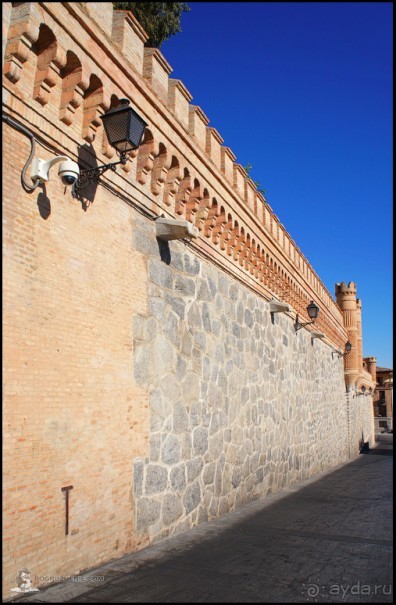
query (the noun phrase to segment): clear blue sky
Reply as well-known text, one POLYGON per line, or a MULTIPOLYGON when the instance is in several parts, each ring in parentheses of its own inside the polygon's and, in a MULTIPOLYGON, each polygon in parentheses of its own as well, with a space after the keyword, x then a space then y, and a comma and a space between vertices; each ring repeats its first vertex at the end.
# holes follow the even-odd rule
POLYGON ((375 355, 379 366, 393 367, 392 352, 392 50, 393 43, 392 3, 372 2, 291 3, 285 2, 188 2, 191 11, 182 15, 182 31, 162 44, 161 51, 174 70, 170 76, 181 80, 193 96, 192 103, 200 106, 242 165, 252 164, 251 176, 265 189, 268 202, 332 295, 336 281, 356 281, 363 308, 363 356, 375 355))

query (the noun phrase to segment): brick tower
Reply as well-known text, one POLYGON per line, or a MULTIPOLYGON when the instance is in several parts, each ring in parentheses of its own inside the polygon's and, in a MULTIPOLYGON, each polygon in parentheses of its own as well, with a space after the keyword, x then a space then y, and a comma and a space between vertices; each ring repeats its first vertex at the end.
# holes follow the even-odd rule
POLYGON ((360 315, 361 304, 358 310, 358 306, 356 296, 356 284, 353 282, 349 282, 348 285, 344 282, 336 284, 335 294, 337 303, 343 315, 344 325, 348 335, 348 339, 352 345, 352 349, 350 353, 344 357, 344 361, 346 388, 349 391, 353 389, 359 374, 359 347, 361 350, 361 330, 359 334, 361 322, 360 315))
POLYGON ((371 375, 373 381, 375 384, 377 379, 376 376, 376 365, 377 361, 376 357, 371 356, 373 357, 366 357, 365 360, 367 368, 367 370, 371 375))

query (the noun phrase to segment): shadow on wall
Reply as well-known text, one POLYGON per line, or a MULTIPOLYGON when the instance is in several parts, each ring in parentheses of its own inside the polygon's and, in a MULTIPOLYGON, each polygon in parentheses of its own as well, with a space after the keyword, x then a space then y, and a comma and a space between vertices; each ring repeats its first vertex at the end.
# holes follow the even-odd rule
POLYGON ((170 265, 171 261, 171 254, 170 250, 169 243, 168 241, 161 240, 160 238, 156 238, 157 240, 160 257, 162 262, 167 263, 165 264, 170 265))
MULTIPOLYGON (((97 157, 94 149, 92 145, 86 143, 80 147, 78 153, 78 163, 80 167, 80 170, 86 170, 93 169, 98 167, 97 157)), ((98 184, 98 180, 89 183, 74 194, 76 199, 79 200, 82 205, 83 210, 86 211, 88 208, 94 201, 98 184)))
POLYGON ((47 195, 46 190, 45 183, 42 186, 42 191, 38 195, 37 200, 37 204, 40 215, 44 220, 48 219, 51 213, 51 205, 50 200, 47 195))

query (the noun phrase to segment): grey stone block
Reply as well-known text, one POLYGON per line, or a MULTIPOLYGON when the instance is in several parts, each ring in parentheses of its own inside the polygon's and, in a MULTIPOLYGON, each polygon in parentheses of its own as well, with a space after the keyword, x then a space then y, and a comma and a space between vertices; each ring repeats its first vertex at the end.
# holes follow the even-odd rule
POLYGON ((246 324, 249 328, 253 327, 254 323, 254 320, 252 312, 248 309, 245 309, 244 318, 246 324))
POLYGON ((209 308, 207 303, 206 302, 203 304, 202 313, 202 323, 204 328, 207 332, 211 332, 211 321, 209 308))
POLYGON ((234 468, 232 473, 232 477, 231 481, 233 486, 236 487, 240 484, 241 480, 241 472, 239 468, 234 468))
POLYGON ((150 435, 149 443, 150 451, 150 461, 153 462, 158 462, 160 458, 161 444, 161 434, 159 433, 154 433, 150 435))
POLYGON ((191 404, 190 415, 190 424, 191 428, 196 427, 200 424, 201 414, 201 405, 199 401, 197 401, 191 404))
POLYGON ((199 305, 195 302, 194 301, 191 305, 190 309, 188 310, 187 317, 189 327, 194 330, 197 329, 201 329, 202 327, 201 313, 199 305))
POLYGON ((202 301, 211 301, 212 297, 208 286, 206 282, 204 281, 202 282, 201 282, 199 287, 198 292, 197 298, 202 301))
POLYGON ((186 464, 187 474, 187 482, 190 483, 199 476, 203 467, 203 462, 202 458, 198 457, 191 460, 188 460, 186 464))
POLYGON ((193 335, 189 332, 184 332, 184 333, 181 340, 181 353, 187 358, 191 356, 193 343, 193 335))
POLYGON ((150 365, 152 375, 161 376, 165 376, 176 368, 176 352, 169 340, 165 335, 159 334, 156 339, 151 356, 147 363, 150 365))
POLYGON ((240 324, 236 321, 233 321, 232 324, 232 332, 235 337, 240 338, 241 334, 241 328, 240 324))
POLYGON ((182 402, 177 402, 175 405, 173 415, 173 428, 175 432, 183 432, 189 430, 189 417, 185 407, 182 402))
POLYGON ((197 520, 198 524, 208 521, 208 513, 206 509, 203 505, 201 505, 198 510, 198 515, 197 520))
POLYGON ((195 455, 204 455, 208 450, 208 432, 207 428, 201 427, 196 427, 193 432, 193 447, 195 455))
POLYGON ((186 363, 184 359, 181 355, 177 355, 176 374, 176 378, 180 384, 185 377, 186 375, 186 363))
POLYGON ((212 460, 215 459, 219 458, 220 455, 223 451, 223 437, 221 432, 217 432, 216 434, 211 436, 209 440, 209 452, 212 460))
POLYGON ((196 373, 188 372, 182 384, 182 395, 183 401, 185 405, 196 403, 200 398, 200 380, 196 373))
POLYGON ((135 380, 138 385, 146 385, 151 382, 152 370, 152 361, 153 353, 151 345, 143 345, 135 346, 134 355, 134 376, 135 380))
POLYGON ((200 349, 204 351, 205 350, 206 342, 206 336, 205 332, 200 330, 196 330, 194 333, 194 339, 195 343, 200 349))
POLYGON ((137 530, 141 531, 147 528, 152 525, 158 520, 159 520, 161 508, 161 503, 151 498, 142 497, 137 500, 137 517, 136 526, 137 530))
POLYGON ((214 495, 218 497, 222 495, 222 470, 219 465, 220 464, 217 464, 215 473, 214 482, 214 495))
POLYGON ((186 486, 186 474, 185 465, 184 463, 180 465, 171 469, 170 474, 170 480, 173 491, 178 491, 183 490, 186 486))
POLYGON ((133 475, 134 495, 138 496, 142 495, 143 471, 144 469, 144 459, 138 459, 134 461, 133 470, 133 475))
POLYGON ((214 300, 216 296, 217 292, 217 287, 215 282, 209 275, 207 278, 207 282, 208 286, 211 296, 211 300, 214 300))
POLYGON ((246 386, 245 385, 242 389, 241 396, 241 404, 244 405, 248 402, 250 396, 249 392, 249 388, 246 386))
POLYGON ((196 284, 192 279, 188 278, 178 275, 175 279, 174 289, 176 293, 182 296, 189 297, 195 297, 196 288, 196 284))
POLYGON ((200 262, 198 259, 191 256, 187 254, 184 254, 184 264, 185 272, 191 275, 198 275, 200 271, 200 262))
POLYGON ((241 302, 238 302, 237 306, 236 307, 236 320, 240 326, 243 322, 244 314, 244 308, 241 302))
POLYGON ((185 308, 186 304, 184 300, 181 298, 169 295, 167 295, 165 299, 167 304, 171 307, 173 311, 177 314, 180 319, 184 319, 185 315, 185 308))
POLYGON ((158 244, 155 238, 151 235, 149 235, 145 232, 139 229, 135 229, 133 235, 133 242, 136 249, 137 250, 148 256, 159 256, 158 244))
POLYGON ((166 306, 165 302, 162 298, 156 297, 150 297, 148 303, 149 310, 149 314, 157 318, 161 321, 163 321, 166 313, 166 306))
POLYGON ((234 301, 238 300, 238 287, 236 284, 232 283, 229 288, 229 298, 234 301))
POLYGON ((167 486, 168 474, 167 469, 159 465, 149 464, 146 469, 145 492, 147 494, 154 494, 165 490, 167 486))
POLYGON ((212 462, 205 465, 203 471, 203 480, 204 484, 208 485, 213 483, 215 474, 216 464, 215 462, 212 462))
POLYGON ((228 288, 229 290, 229 281, 227 277, 221 274, 219 275, 218 284, 219 292, 222 296, 227 297, 228 297, 229 293, 228 288))
POLYGON ((134 227, 142 230, 148 234, 150 236, 155 238, 155 222, 142 214, 136 213, 134 215, 135 220, 134 227))
POLYGON ((168 311, 164 324, 164 334, 168 337, 172 344, 178 348, 180 344, 179 329, 179 319, 177 315, 172 311, 168 311))
MULTIPOLYGON (((181 253, 172 249, 171 252, 171 258, 170 263, 173 268, 178 270, 179 271, 184 272, 184 268, 183 257, 181 253)), ((172 247, 175 245, 174 243, 172 247)))
POLYGON ((168 525, 172 523, 178 519, 181 515, 183 511, 181 502, 179 497, 174 494, 169 493, 164 496, 162 508, 162 516, 164 524, 168 525))
POLYGON ((149 261, 149 278, 153 283, 158 285, 164 288, 172 289, 173 285, 173 276, 172 271, 169 266, 164 263, 160 260, 152 258, 149 261))
POLYGON ((183 502, 185 509, 186 515, 192 511, 199 505, 201 498, 201 490, 199 485, 197 482, 187 487, 184 495, 183 502))
POLYGON ((169 434, 166 438, 162 448, 162 453, 161 457, 163 462, 167 464, 177 464, 180 460, 180 451, 181 451, 179 438, 175 435, 169 434))

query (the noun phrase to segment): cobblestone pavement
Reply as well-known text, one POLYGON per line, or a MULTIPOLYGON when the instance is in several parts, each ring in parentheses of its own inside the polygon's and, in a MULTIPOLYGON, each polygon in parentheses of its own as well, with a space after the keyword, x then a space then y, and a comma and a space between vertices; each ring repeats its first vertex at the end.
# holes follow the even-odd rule
POLYGON ((144 550, 86 572, 77 582, 64 582, 15 600, 23 602, 128 603, 267 603, 332 602, 384 603, 393 601, 392 572, 392 477, 393 435, 379 435, 376 449, 361 455, 350 463, 295 485, 263 500, 252 503, 219 519, 205 523, 184 534, 176 536, 144 550), (92 577, 103 576, 102 582, 92 577))

